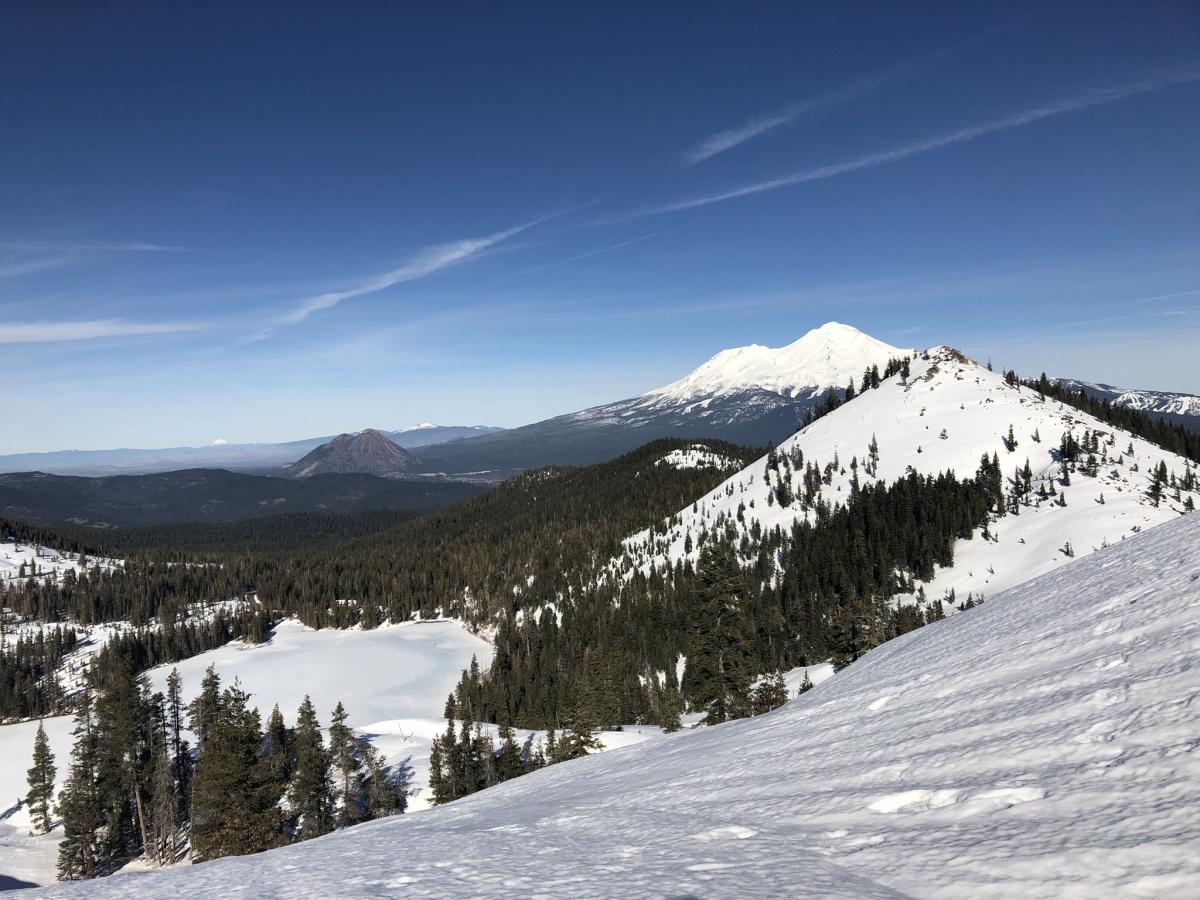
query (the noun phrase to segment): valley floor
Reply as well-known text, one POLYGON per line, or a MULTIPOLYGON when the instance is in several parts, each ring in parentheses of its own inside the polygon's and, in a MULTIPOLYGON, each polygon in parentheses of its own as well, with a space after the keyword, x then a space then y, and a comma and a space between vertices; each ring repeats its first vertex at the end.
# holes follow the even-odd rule
POLYGON ((905 635, 878 648, 822 686, 768 715, 677 735, 551 767, 435 810, 368 824, 258 856, 228 859, 163 873, 49 888, 45 896, 135 897, 338 897, 531 895, 561 897, 1063 897, 1195 897, 1200 888, 1200 517, 1191 515, 1147 531, 987 600, 985 605, 905 635))

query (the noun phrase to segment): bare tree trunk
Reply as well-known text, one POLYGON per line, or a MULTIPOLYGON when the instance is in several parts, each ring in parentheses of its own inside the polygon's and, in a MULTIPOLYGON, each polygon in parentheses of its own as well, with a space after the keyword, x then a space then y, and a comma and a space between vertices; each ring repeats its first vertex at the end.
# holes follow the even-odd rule
POLYGON ((134 787, 135 805, 142 845, 143 853, 149 853, 149 848, 145 818, 140 787, 135 782, 134 787))

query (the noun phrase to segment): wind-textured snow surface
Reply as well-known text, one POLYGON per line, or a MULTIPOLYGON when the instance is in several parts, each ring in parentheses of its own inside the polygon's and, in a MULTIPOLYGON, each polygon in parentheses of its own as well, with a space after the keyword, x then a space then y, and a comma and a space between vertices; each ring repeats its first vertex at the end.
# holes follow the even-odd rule
MULTIPOLYGON (((1148 495, 1153 470, 1161 461, 1180 478, 1193 463, 1064 404, 1040 396, 1035 390, 1006 384, 1004 378, 944 347, 912 361, 908 383, 895 375, 798 432, 777 448, 781 459, 801 451, 804 463, 824 467, 838 461, 819 493, 828 505, 846 504, 851 495, 852 461, 857 461, 859 483, 894 483, 910 470, 931 476, 949 470, 962 480, 974 476, 982 455, 997 455, 1009 490, 1016 470, 1030 463, 1034 495, 1018 515, 1008 514, 989 526, 990 540, 980 536, 956 542, 954 563, 923 586, 929 600, 943 599, 951 589, 960 603, 971 594, 987 597, 1103 547, 1178 516, 1184 506, 1171 489, 1157 507, 1148 495), (1096 478, 1075 471, 1068 486, 1063 485, 1057 454, 1063 435, 1069 431, 1080 442, 1086 430, 1100 433, 1103 446, 1096 478), (873 437, 880 450, 873 476, 865 468, 873 437), (1035 492, 1053 483, 1055 495, 1039 502, 1035 492), (1017 445, 1011 451, 1005 443, 1010 425, 1017 445)), ((803 468, 782 466, 775 473, 763 456, 671 519, 624 541, 628 560, 613 561, 614 573, 627 566, 662 569, 685 556, 689 536, 693 563, 700 552, 700 533, 730 527, 745 533, 756 523, 766 532, 777 527, 789 532, 796 521, 815 515, 797 500, 783 507, 774 498, 780 478, 788 478, 793 496, 803 493, 803 468)))
POLYGON ((218 861, 182 870, 48 889, 45 896, 140 897, 358 897, 413 896, 682 897, 1196 897, 1200 885, 1200 516, 1184 516, 995 597, 981 607, 919 629, 878 648, 824 684, 769 715, 678 735, 552 767, 438 809, 362 826, 263 855, 218 861))

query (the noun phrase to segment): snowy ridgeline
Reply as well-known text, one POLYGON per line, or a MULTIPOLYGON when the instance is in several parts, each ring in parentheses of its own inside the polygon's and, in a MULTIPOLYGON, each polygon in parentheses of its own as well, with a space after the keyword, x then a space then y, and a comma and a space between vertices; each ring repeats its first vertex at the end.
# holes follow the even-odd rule
POLYGON ((1020 897, 1194 897, 1200 881, 1200 688, 1196 655, 1200 635, 1200 516, 1185 516, 992 598, 987 604, 881 645, 823 685, 767 716, 691 731, 545 769, 441 808, 365 825, 255 857, 234 858, 186 869, 49 889, 47 896, 226 897, 252 888, 260 896, 328 897, 537 895, 574 898, 627 896, 1020 897))
MULTIPOLYGON (((992 540, 957 541, 954 565, 939 571, 933 581, 923 585, 926 597, 940 600, 952 590, 960 603, 970 595, 988 597, 1067 562, 1178 516, 1187 497, 1168 488, 1160 505, 1154 505, 1148 493, 1154 468, 1162 461, 1177 479, 1196 467, 1191 462, 1059 402, 1040 398, 1036 391, 1006 384, 1004 378, 944 347, 929 352, 929 359, 913 359, 909 381, 893 376, 802 430, 778 447, 779 466, 772 468, 764 456, 671 519, 625 540, 626 559, 613 561, 609 571, 629 576, 634 568, 663 567, 684 557, 698 558, 701 534, 733 526, 740 535, 756 525, 766 532, 777 527, 789 532, 795 522, 814 514, 802 508, 804 465, 814 464, 829 481, 820 483, 820 496, 830 506, 848 501, 856 467, 859 483, 894 482, 911 470, 931 476, 950 469, 960 478, 974 477, 982 455, 997 454, 1007 488, 1028 460, 1032 478, 1031 502, 988 528, 992 540), (1081 442, 1087 430, 1099 435, 1098 470, 1094 477, 1077 470, 1064 487, 1057 453, 1066 432, 1081 442), (1054 495, 1039 501, 1038 492, 1053 487, 1054 495), (877 462, 871 463, 872 441, 878 448, 877 462), (1007 444, 1010 425, 1016 446, 1007 444), (791 464, 802 452, 803 466, 791 464)), ((1192 493, 1193 502, 1200 503, 1200 493, 1192 493)))

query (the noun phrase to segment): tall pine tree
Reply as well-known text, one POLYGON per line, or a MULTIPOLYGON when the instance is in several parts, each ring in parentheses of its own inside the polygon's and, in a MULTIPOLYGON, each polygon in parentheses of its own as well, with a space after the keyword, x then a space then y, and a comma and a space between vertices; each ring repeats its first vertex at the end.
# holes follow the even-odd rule
POLYGON ((27 774, 28 790, 25 801, 29 807, 31 818, 36 828, 43 834, 50 831, 52 823, 51 817, 56 770, 54 758, 42 723, 40 721, 35 738, 33 754, 33 764, 27 774))
POLYGON ((698 583, 693 600, 692 634, 685 676, 685 687, 692 702, 706 711, 705 724, 715 724, 750 714, 750 685, 752 677, 751 648, 745 620, 747 593, 746 580, 731 545, 721 542, 706 545, 701 554, 698 566, 698 583))
POLYGON ((298 819, 297 839, 304 840, 328 833, 334 828, 333 795, 329 758, 315 710, 310 698, 306 696, 298 711, 294 736, 295 756, 295 769, 287 793, 290 810, 298 819))
POLYGON ((192 815, 192 847, 196 862, 232 855, 256 853, 282 844, 281 814, 278 804, 282 789, 262 753, 263 739, 258 711, 248 707, 248 695, 235 685, 224 691, 217 706, 217 715, 210 721, 193 782, 192 815))

